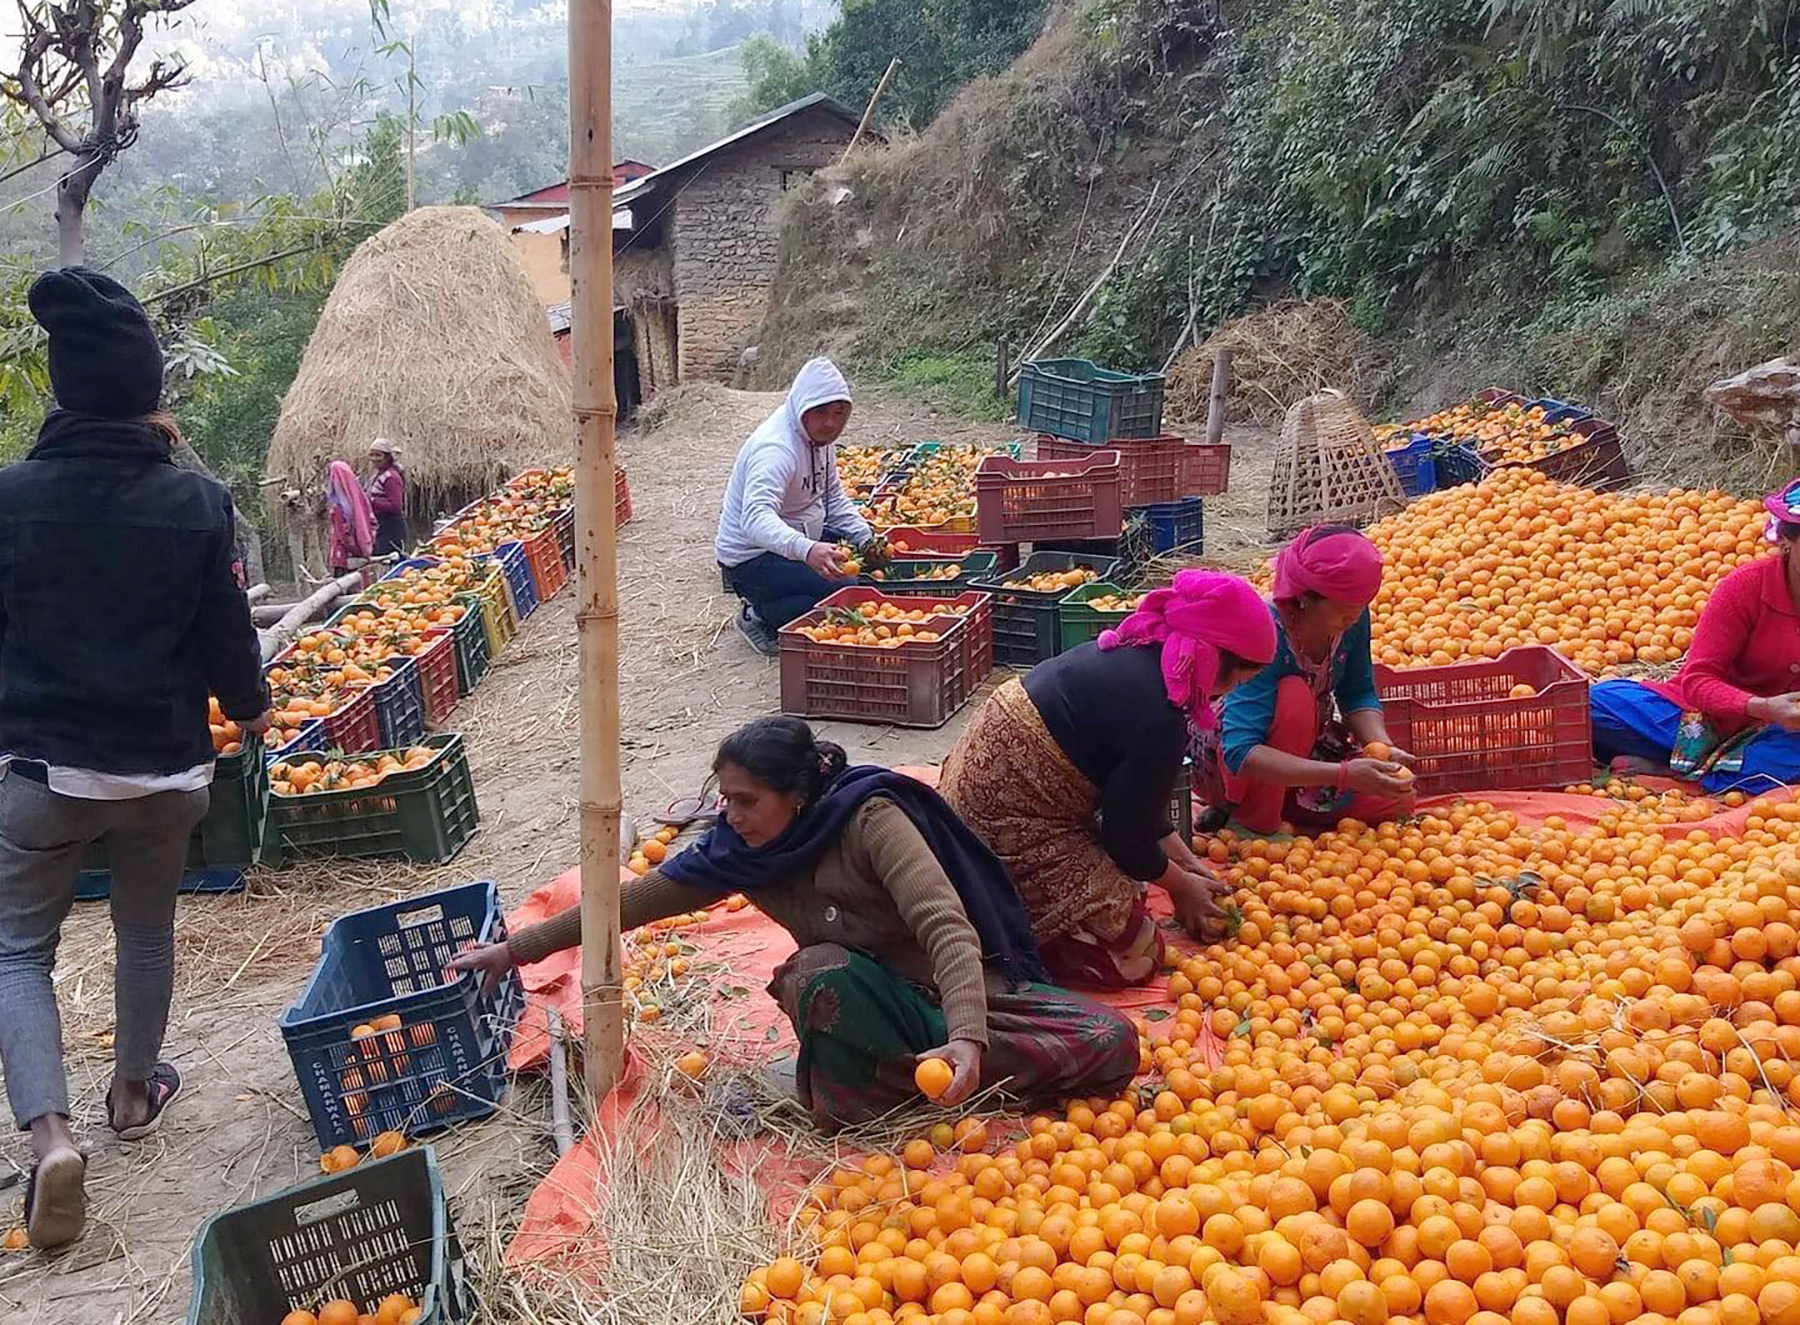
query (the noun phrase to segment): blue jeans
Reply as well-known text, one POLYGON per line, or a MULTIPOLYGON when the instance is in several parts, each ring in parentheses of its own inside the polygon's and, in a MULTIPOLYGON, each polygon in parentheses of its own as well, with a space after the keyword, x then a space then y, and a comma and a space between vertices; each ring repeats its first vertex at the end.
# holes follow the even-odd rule
MULTIPOLYGON (((805 563, 773 553, 764 553, 740 565, 722 568, 726 582, 737 595, 751 606, 770 629, 778 630, 810 610, 831 593, 857 581, 853 579, 827 579, 805 563)), ((843 542, 845 536, 829 530, 822 537, 823 542, 843 542)))
MULTIPOLYGON (((1615 680, 1595 684, 1589 697, 1596 760, 1604 766, 1620 755, 1668 765, 1682 715, 1679 706, 1634 680, 1615 680)), ((1742 769, 1736 773, 1711 773, 1699 779, 1709 794, 1739 789, 1751 794, 1772 790, 1778 785, 1800 784, 1800 735, 1771 727, 1752 739, 1744 749, 1742 769)))

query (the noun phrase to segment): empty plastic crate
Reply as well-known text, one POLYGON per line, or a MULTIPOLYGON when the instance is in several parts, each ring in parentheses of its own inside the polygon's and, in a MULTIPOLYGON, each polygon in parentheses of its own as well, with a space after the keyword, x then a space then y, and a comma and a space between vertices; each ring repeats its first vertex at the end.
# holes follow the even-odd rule
POLYGON ((1012 589, 1005 585, 1045 571, 1085 568, 1094 572, 1098 580, 1106 580, 1119 565, 1117 558, 1077 552, 1035 551, 1013 570, 997 573, 993 579, 976 581, 972 587, 993 595, 992 608, 995 662, 1027 669, 1062 652, 1058 606, 1071 590, 1067 588, 1052 591, 1012 589))
POLYGON ((994 646, 989 595, 975 592, 892 595, 871 588, 854 587, 840 590, 780 632, 781 711, 796 716, 885 723, 913 727, 939 727, 958 711, 993 670, 994 646), (943 605, 967 608, 965 613, 936 615, 914 627, 942 633, 939 640, 890 648, 815 642, 799 632, 801 627, 817 626, 834 611, 843 611, 889 600, 909 611, 943 605))
POLYGON ((232 1209, 207 1220, 195 1238, 191 1261, 192 1294, 187 1325, 273 1325, 294 1310, 316 1312, 326 1299, 346 1297, 364 1314, 373 1314, 385 1296, 401 1292, 420 1305, 419 1325, 470 1325, 477 1309, 433 1151, 423 1146, 380 1160, 366 1160, 347 1172, 317 1179, 232 1209))
POLYGON ((1386 726, 1396 745, 1418 757, 1415 782, 1421 795, 1476 789, 1538 789, 1587 780, 1593 769, 1588 677, 1548 646, 1523 646, 1505 652, 1496 660, 1400 670, 1377 664, 1376 673, 1386 726), (1513 695, 1519 687, 1531 687, 1530 695, 1513 695))
POLYGON ((396 655, 387 659, 386 666, 391 669, 391 676, 371 686, 379 728, 379 743, 383 748, 394 749, 412 744, 423 736, 426 728, 424 704, 419 673, 414 659, 396 655))
POLYGON ((1001 456, 984 459, 976 471, 977 527, 981 542, 991 544, 1035 542, 1047 539, 1109 539, 1118 537, 1123 517, 1120 452, 1101 448, 1082 458, 1023 461, 1001 456))
POLYGON ((1037 360, 1023 365, 1020 376, 1017 419, 1025 429, 1100 445, 1111 439, 1157 437, 1162 431, 1164 377, 1161 373, 1133 375, 1104 370, 1088 360, 1072 359, 1037 360))
POLYGON ((1198 496, 1179 501, 1156 504, 1134 509, 1129 515, 1140 515, 1148 522, 1154 551, 1160 553, 1178 550, 1194 554, 1202 553, 1204 542, 1204 500, 1198 496))
POLYGON ((1188 442, 1186 450, 1186 469, 1181 496, 1195 496, 1220 495, 1228 491, 1232 449, 1230 443, 1188 442))
MULTIPOLYGON (((281 858, 318 856, 368 858, 404 858, 423 863, 443 863, 454 857, 479 827, 479 811, 461 735, 440 732, 418 743, 442 752, 422 769, 389 774, 372 787, 270 797, 270 850, 281 858)), ((287 762, 326 761, 330 756, 320 751, 294 754, 287 762)))
POLYGON ((516 971, 509 971, 490 994, 480 973, 448 974, 449 960, 474 945, 505 941, 507 934, 497 886, 484 880, 344 915, 332 923, 322 939, 321 955, 298 1000, 281 1014, 278 1022, 321 1149, 365 1142, 385 1130, 415 1134, 491 1113, 505 1091, 508 1075, 506 1059, 525 997, 516 971), (388 1017, 400 1019, 397 1029, 367 1030, 388 1017))

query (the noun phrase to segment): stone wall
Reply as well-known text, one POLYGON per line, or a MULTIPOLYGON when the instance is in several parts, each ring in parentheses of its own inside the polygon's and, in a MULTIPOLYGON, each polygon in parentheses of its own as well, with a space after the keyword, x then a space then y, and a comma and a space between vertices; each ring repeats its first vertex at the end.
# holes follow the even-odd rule
POLYGON ((744 147, 721 153, 685 185, 673 206, 673 273, 679 308, 679 367, 681 380, 730 377, 746 339, 762 319, 776 265, 777 239, 771 209, 785 186, 838 159, 848 142, 853 129, 836 116, 816 109, 794 119, 744 147))

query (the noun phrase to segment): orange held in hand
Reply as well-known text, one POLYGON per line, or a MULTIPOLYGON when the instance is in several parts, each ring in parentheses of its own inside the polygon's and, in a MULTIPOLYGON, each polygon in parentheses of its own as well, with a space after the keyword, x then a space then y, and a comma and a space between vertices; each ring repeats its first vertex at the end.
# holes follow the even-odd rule
POLYGON ((941 1058, 929 1057, 918 1062, 914 1073, 915 1084, 928 1099, 937 1100, 949 1089, 954 1078, 954 1071, 948 1062, 941 1058))
POLYGON ((1387 761, 1391 759, 1392 753, 1391 747, 1386 743, 1378 741, 1366 742, 1364 752, 1367 757, 1376 760, 1387 761))

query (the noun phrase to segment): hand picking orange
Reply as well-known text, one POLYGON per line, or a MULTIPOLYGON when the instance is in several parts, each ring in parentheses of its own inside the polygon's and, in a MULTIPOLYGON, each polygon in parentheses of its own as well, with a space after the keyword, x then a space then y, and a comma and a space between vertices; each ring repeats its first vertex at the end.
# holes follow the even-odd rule
POLYGON ((954 1079, 954 1071, 948 1062, 941 1058, 929 1057, 918 1062, 914 1074, 915 1084, 928 1099, 937 1100, 948 1090, 954 1079))

